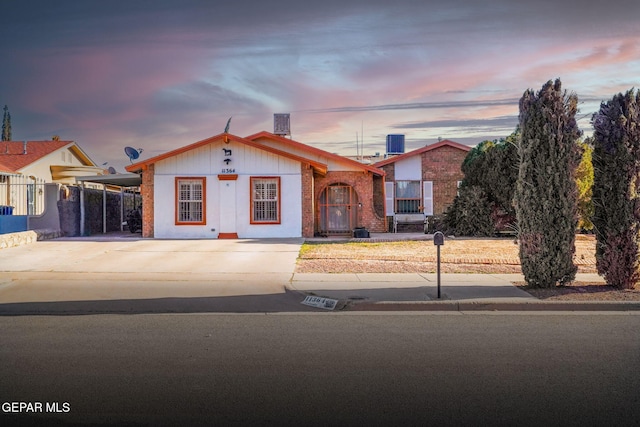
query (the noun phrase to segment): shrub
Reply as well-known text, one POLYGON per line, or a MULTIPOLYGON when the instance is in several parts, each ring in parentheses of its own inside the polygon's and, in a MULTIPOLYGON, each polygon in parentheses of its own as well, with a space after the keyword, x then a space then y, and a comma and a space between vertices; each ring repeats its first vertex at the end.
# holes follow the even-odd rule
POLYGON ((470 151, 463 162, 462 170, 465 175, 461 184, 459 193, 454 202, 445 215, 445 223, 457 234, 463 235, 486 236, 492 235, 498 227, 515 222, 515 213, 512 202, 518 171, 518 160, 516 143, 520 131, 516 130, 508 137, 499 141, 483 141, 470 151))
POLYGON ((460 188, 459 194, 447 211, 444 219, 444 223, 447 229, 454 230, 455 234, 467 236, 488 236, 494 234, 495 230, 492 214, 492 206, 488 199, 486 194, 483 189, 478 186, 466 186, 460 188))

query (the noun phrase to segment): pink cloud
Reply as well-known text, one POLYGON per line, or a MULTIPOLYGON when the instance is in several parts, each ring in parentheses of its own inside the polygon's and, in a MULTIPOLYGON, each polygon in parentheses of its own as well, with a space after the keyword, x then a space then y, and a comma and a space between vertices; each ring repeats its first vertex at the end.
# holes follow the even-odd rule
POLYGON ((135 120, 145 117, 148 113, 143 105, 155 93, 170 86, 179 84, 189 79, 196 62, 189 55, 157 49, 129 49, 103 48, 99 50, 79 49, 58 56, 53 52, 44 52, 27 59, 28 65, 38 73, 48 75, 44 78, 31 79, 21 92, 25 105, 43 114, 50 114, 61 120, 77 121, 73 125, 88 128, 105 125, 107 122, 116 123, 122 120, 135 120))

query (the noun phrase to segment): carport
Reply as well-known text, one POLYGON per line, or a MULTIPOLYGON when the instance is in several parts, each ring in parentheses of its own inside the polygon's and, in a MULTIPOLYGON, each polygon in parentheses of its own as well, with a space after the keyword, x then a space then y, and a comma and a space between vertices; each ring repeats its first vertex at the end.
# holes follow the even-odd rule
POLYGON ((84 186, 85 182, 103 184, 103 234, 107 233, 106 204, 106 191, 107 185, 118 187, 120 188, 120 225, 121 231, 123 231, 124 213, 124 188, 135 188, 140 187, 142 180, 141 175, 130 173, 123 174, 114 174, 90 176, 76 177, 76 181, 81 183, 80 190, 80 234, 84 236, 85 230, 84 186))

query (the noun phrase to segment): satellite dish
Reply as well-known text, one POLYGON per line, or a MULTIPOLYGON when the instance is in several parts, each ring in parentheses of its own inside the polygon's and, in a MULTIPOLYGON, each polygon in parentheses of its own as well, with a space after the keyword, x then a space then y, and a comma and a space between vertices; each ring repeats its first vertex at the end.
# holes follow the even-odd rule
POLYGON ((114 167, 110 166, 108 169, 109 174, 115 174, 117 173, 114 167))
POLYGON ((139 158, 139 154, 144 150, 140 148, 136 149, 128 146, 124 149, 126 155, 129 157, 132 164, 134 159, 135 160, 139 158))

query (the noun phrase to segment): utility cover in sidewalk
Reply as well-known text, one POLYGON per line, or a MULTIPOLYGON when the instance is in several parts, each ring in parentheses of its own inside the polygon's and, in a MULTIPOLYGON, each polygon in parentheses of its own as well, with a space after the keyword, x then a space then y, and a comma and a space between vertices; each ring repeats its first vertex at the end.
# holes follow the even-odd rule
POLYGON ((333 310, 336 306, 338 300, 331 299, 312 296, 307 296, 301 303, 310 306, 329 310, 333 310))

